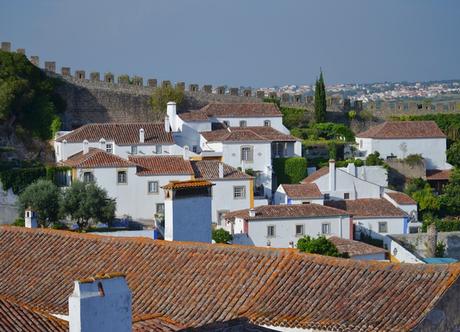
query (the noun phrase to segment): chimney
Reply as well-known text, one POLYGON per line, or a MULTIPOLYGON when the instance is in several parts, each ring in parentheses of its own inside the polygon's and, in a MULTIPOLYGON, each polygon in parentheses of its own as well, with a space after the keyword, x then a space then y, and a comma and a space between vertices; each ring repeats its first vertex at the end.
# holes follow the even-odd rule
POLYGON ((433 223, 429 225, 428 224, 427 233, 427 242, 425 243, 426 249, 426 257, 430 258, 431 257, 435 257, 436 248, 437 244, 437 232, 436 227, 434 223, 433 223))
POLYGON ((183 149, 183 159, 185 160, 189 160, 189 146, 185 145, 183 149))
POLYGON ((105 151, 106 147, 106 142, 104 138, 101 138, 99 141, 100 146, 99 147, 101 150, 105 151))
POLYGON ((87 154, 89 151, 89 144, 88 140, 84 140, 83 143, 83 154, 87 154))
POLYGON ((176 132, 178 128, 177 127, 177 121, 176 114, 177 116, 176 109, 176 103, 174 102, 168 102, 167 105, 167 116, 169 117, 171 125, 171 128, 173 132, 176 132))
POLYGON ((116 273, 100 275, 91 278, 79 280, 74 282, 74 290, 69 299, 69 332, 90 332, 94 331, 103 332, 128 332, 132 331, 132 299, 131 292, 123 275, 116 273))
POLYGON ((145 139, 145 132, 143 128, 140 128, 139 131, 139 141, 140 143, 144 143, 145 139))
POLYGON ((218 164, 218 175, 220 179, 224 178, 224 169, 223 164, 224 163, 220 162, 218 164))
POLYGON ((249 216, 250 218, 254 218, 256 215, 256 210, 254 208, 250 208, 252 209, 249 209, 249 216))
POLYGON ((62 144, 60 148, 61 154, 61 159, 64 161, 68 160, 67 159, 67 155, 66 150, 67 140, 64 139, 62 142, 62 144))
POLYGON ((170 116, 166 115, 164 121, 165 128, 165 132, 170 132, 170 128, 169 117, 170 116))
POLYGON ((330 161, 329 159, 329 191, 332 192, 336 190, 336 175, 335 160, 331 159, 330 161))
POLYGON ((347 172, 352 175, 356 177, 357 177, 357 168, 353 162, 349 162, 351 163, 348 163, 347 168, 347 172))
POLYGON ((25 227, 28 228, 37 228, 38 226, 36 213, 30 207, 25 210, 25 219, 24 217, 25 223, 25 227))

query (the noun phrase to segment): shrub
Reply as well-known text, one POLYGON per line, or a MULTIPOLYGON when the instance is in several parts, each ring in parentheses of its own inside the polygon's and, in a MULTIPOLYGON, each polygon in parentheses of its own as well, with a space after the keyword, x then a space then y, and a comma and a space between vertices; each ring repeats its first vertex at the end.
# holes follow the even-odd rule
POLYGON ((306 111, 305 109, 295 108, 281 107, 281 111, 283 115, 283 124, 289 129, 291 129, 301 127, 307 125, 307 120, 306 111))
POLYGON ((446 246, 444 242, 440 241, 438 241, 436 245, 434 256, 436 257, 440 257, 441 258, 445 256, 445 252, 446 246))
POLYGON ((290 158, 275 158, 273 164, 278 184, 289 184, 298 183, 306 177, 307 173, 307 162, 305 158, 299 157, 292 157, 290 158))
POLYGON ((422 162, 423 160, 423 158, 421 154, 409 154, 404 160, 405 162, 411 166, 413 166, 417 164, 422 162))
POLYGON ((374 166, 383 165, 384 163, 383 159, 381 158, 380 157, 380 153, 377 151, 375 151, 375 152, 368 155, 366 159, 365 164, 368 166, 374 166))
POLYGON ((297 245, 297 249, 302 252, 324 255, 328 256, 348 258, 348 254, 341 254, 333 243, 324 236, 320 236, 316 238, 312 238, 309 236, 304 236, 298 240, 297 245))
POLYGON ((453 143, 448 149, 446 153, 447 155, 447 160, 448 162, 456 167, 460 167, 460 141, 453 143))
POLYGON ((18 227, 25 227, 25 222, 24 218, 17 218, 12 225, 18 227))
POLYGON ((45 177, 46 171, 44 167, 40 166, 41 167, 21 168, 16 168, 8 169, 0 171, 0 180, 2 184, 4 190, 12 189, 15 194, 20 194, 29 185, 40 178, 45 177))
POLYGON ((212 231, 212 239, 217 243, 228 243, 233 240, 233 238, 231 234, 227 231, 223 229, 216 229, 212 231))
POLYGON ((184 91, 180 87, 164 86, 161 87, 157 87, 153 92, 150 99, 150 103, 153 111, 158 114, 165 114, 167 107, 167 103, 171 101, 176 102, 178 108, 183 104, 185 97, 184 91))

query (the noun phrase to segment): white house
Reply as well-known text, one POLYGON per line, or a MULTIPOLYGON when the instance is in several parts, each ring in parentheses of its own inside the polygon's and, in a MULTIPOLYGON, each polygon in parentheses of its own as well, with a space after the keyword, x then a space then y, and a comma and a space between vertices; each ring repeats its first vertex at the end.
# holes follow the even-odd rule
POLYGON ((382 198, 364 198, 353 200, 333 200, 325 201, 325 205, 346 211, 348 214, 352 215, 353 222, 355 226, 355 238, 359 239, 363 234, 378 239, 383 239, 386 234, 406 234, 408 231, 409 217, 406 212, 398 208, 386 199, 382 198))
POLYGON ((409 155, 420 154, 425 160, 427 169, 450 169, 452 166, 446 162, 446 136, 437 125, 434 121, 387 121, 356 135, 356 141, 358 145, 358 149, 365 158, 370 154, 379 151, 381 158, 396 157, 402 160, 409 155))
POLYGON ((319 235, 324 235, 328 236, 333 235, 343 238, 349 239, 353 239, 353 227, 352 220, 349 214, 342 210, 326 206, 315 204, 300 204, 298 205, 270 205, 260 206, 253 209, 248 209, 231 212, 225 215, 228 225, 227 227, 234 237, 233 243, 245 245, 264 246, 283 248, 294 247, 298 240, 305 235, 315 237, 319 235))
POLYGON ((418 209, 417 202, 411 198, 411 197, 404 193, 386 189, 383 197, 395 206, 403 211, 407 214, 409 219, 408 232, 411 233, 418 233, 419 229, 423 224, 418 220, 418 209))
POLYGON ((294 204, 305 204, 312 203, 316 204, 323 205, 324 200, 323 195, 315 183, 307 183, 303 184, 281 184, 275 193, 274 198, 274 204, 278 205, 285 204, 291 205, 294 204))
MULTIPOLYGON (((324 167, 313 173, 303 180, 302 183, 312 183, 316 184, 323 195, 325 200, 357 199, 362 198, 379 198, 383 196, 384 187, 376 183, 370 182, 357 176, 358 172, 354 166, 347 168, 336 168, 334 160, 330 160, 329 167, 324 167)), ((380 172, 376 171, 371 174, 379 174, 384 179, 376 180, 376 182, 385 183, 386 176, 386 172, 380 172)), ((373 176, 377 178, 379 176, 373 176)))
POLYGON ((57 162, 64 161, 69 157, 81 151, 84 143, 90 148, 97 148, 126 159, 132 155, 182 155, 182 148, 175 143, 173 135, 167 123, 159 122, 161 123, 97 123, 84 125, 70 132, 59 132, 54 142, 55 157, 57 162))

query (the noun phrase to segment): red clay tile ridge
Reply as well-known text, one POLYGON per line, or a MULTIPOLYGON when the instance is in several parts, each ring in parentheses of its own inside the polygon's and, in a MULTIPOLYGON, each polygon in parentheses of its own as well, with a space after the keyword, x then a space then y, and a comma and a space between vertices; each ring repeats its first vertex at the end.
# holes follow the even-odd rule
POLYGON ((285 192, 289 198, 294 199, 299 199, 318 198, 322 198, 323 196, 317 185, 314 183, 304 183, 300 184, 283 184, 281 185, 285 192))
POLYGON ((411 197, 404 193, 395 191, 389 191, 385 193, 398 204, 403 205, 413 205, 417 204, 417 202, 411 198, 411 197))
POLYGON ((206 140, 211 142, 214 141, 241 142, 239 141, 260 141, 275 142, 280 141, 287 142, 285 141, 291 142, 300 141, 299 139, 291 135, 284 134, 275 129, 271 127, 259 126, 252 126, 250 127, 231 127, 224 129, 220 129, 211 131, 201 132, 201 134, 206 140))
POLYGON ((426 176, 427 180, 435 181, 438 180, 449 180, 452 174, 452 169, 444 170, 434 169, 432 170, 427 170, 426 172, 426 176))
POLYGON ((219 164, 222 164, 223 170, 223 179, 253 179, 253 177, 227 164, 220 162, 216 160, 197 160, 195 161, 191 160, 190 162, 192 167, 194 171, 195 178, 197 179, 216 180, 220 179, 219 174, 219 164))
POLYGON ((361 138, 390 139, 400 139, 407 138, 405 139, 424 138, 446 138, 446 136, 434 121, 388 121, 373 127, 356 135, 356 137, 361 138))
POLYGON ((161 155, 157 156, 129 156, 128 160, 138 165, 137 175, 141 176, 158 175, 193 175, 194 171, 191 165, 189 160, 184 160, 183 156, 168 156, 161 155))
POLYGON ((357 256, 377 254, 386 253, 386 250, 363 242, 352 240, 340 238, 341 237, 332 236, 328 238, 337 248, 340 253, 347 253, 351 257, 357 256))
POLYGON ((210 118, 216 117, 217 118, 228 118, 235 117, 239 118, 258 117, 282 117, 282 114, 276 105, 272 103, 210 103, 199 110, 195 110, 177 114, 185 121, 195 121, 199 122, 206 121, 210 118))
POLYGON ((301 181, 301 183, 310 183, 315 181, 323 176, 328 174, 329 172, 329 167, 327 166, 325 166, 317 170, 311 174, 301 181))
POLYGON ((184 189, 195 188, 210 187, 214 185, 212 182, 205 180, 189 180, 185 181, 172 181, 162 187, 163 189, 174 190, 179 190, 184 189))
POLYGON ((60 162, 60 164, 76 168, 99 168, 122 167, 135 167, 136 164, 128 160, 122 158, 118 156, 107 152, 97 148, 89 148, 88 152, 84 153, 81 151, 69 157, 67 160, 60 162))
POLYGON ((350 214, 355 218, 380 217, 405 217, 408 215, 403 211, 396 207, 390 202, 386 199, 382 198, 377 199, 371 198, 362 198, 364 199, 348 200, 333 200, 325 201, 324 204, 328 206, 343 210, 350 214))

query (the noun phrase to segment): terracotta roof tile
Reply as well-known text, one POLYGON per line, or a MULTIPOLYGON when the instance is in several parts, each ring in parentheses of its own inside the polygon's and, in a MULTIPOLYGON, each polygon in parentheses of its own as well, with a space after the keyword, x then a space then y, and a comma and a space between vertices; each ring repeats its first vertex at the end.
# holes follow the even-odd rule
MULTIPOLYGON (((196 161, 190 161, 195 175, 195 179, 203 179, 212 180, 219 179, 219 166, 220 162, 215 160, 200 160, 196 161)), ((252 177, 243 172, 242 172, 231 166, 223 163, 223 171, 224 179, 251 179, 252 177)))
POLYGON ((387 195, 391 198, 397 203, 401 205, 413 205, 417 204, 417 202, 411 198, 411 197, 404 193, 400 192, 386 192, 387 195))
POLYGON ((301 184, 282 184, 282 186, 284 190, 289 198, 294 199, 315 198, 319 198, 323 197, 323 196, 317 185, 314 183, 305 183, 301 184))
POLYGON ((174 140, 171 132, 165 132, 164 123, 96 123, 94 124, 88 124, 78 128, 69 133, 59 137, 56 141, 61 142, 65 140, 70 143, 82 142, 86 139, 90 142, 98 142, 102 137, 107 141, 113 141, 118 145, 131 145, 154 144, 174 144, 174 140), (144 143, 139 143, 139 130, 144 128, 144 143))
POLYGON ((189 180, 187 181, 172 181, 161 188, 166 189, 184 189, 193 188, 206 187, 210 187, 214 185, 214 184, 206 180, 189 180))
POLYGON ((350 257, 375 254, 386 253, 386 250, 363 242, 352 240, 342 238, 334 236, 328 238, 337 248, 340 253, 347 253, 350 257))
POLYGON ((329 168, 328 166, 324 166, 311 174, 301 181, 301 183, 310 183, 315 181, 325 175, 328 174, 329 170, 329 168))
POLYGON ((156 175, 193 175, 194 171, 189 161, 180 156, 168 156, 160 155, 158 156, 129 156, 129 160, 139 166, 137 171, 137 175, 141 176, 156 175))
POLYGON ((426 176, 427 180, 434 180, 432 181, 439 180, 449 180, 451 176, 452 172, 452 170, 439 170, 435 169, 433 170, 427 170, 426 172, 426 176))
POLYGON ((316 204, 297 204, 293 205, 266 205, 255 207, 256 217, 249 217, 249 209, 234 211, 225 214, 225 219, 232 219, 236 217, 246 220, 256 220, 274 218, 308 217, 327 216, 334 216, 345 215, 349 214, 345 211, 327 206, 316 204))
POLYGON ((136 164, 113 154, 104 151, 96 148, 89 148, 89 152, 83 155, 83 151, 77 153, 71 156, 66 160, 61 162, 61 164, 72 167, 79 168, 93 168, 116 167, 132 167, 136 166, 136 164))
POLYGON ((372 127, 366 131, 360 133, 355 137, 364 138, 377 138, 384 139, 407 138, 445 138, 446 136, 437 125, 434 121, 388 121, 379 125, 372 127))
POLYGON ((31 229, 1 226, 0 231, 0 294, 25 302, 31 307, 66 315, 74 280, 103 271, 119 271, 125 274, 133 296, 133 316, 138 317, 148 314, 157 313, 183 325, 194 327, 246 317, 255 324, 335 331, 409 331, 425 318, 450 287, 457 283, 460 272, 460 264, 441 265, 404 264, 365 262, 298 253, 295 249, 272 249, 240 246, 158 241, 148 239, 118 238, 43 229, 31 229))
POLYGON ((201 135, 208 141, 277 141, 298 141, 298 139, 291 135, 286 135, 271 127, 259 126, 255 126, 253 127, 230 127, 226 129, 220 129, 211 131, 201 132, 201 135))
POLYGON ((133 317, 133 327, 132 325, 133 332, 170 332, 183 331, 186 327, 186 326, 160 314, 149 314, 138 317, 133 317))
POLYGON ((405 217, 407 214, 403 211, 392 204, 387 200, 382 198, 381 199, 363 198, 365 199, 347 200, 335 200, 325 201, 325 205, 344 210, 351 214, 356 218, 375 217, 405 217))

